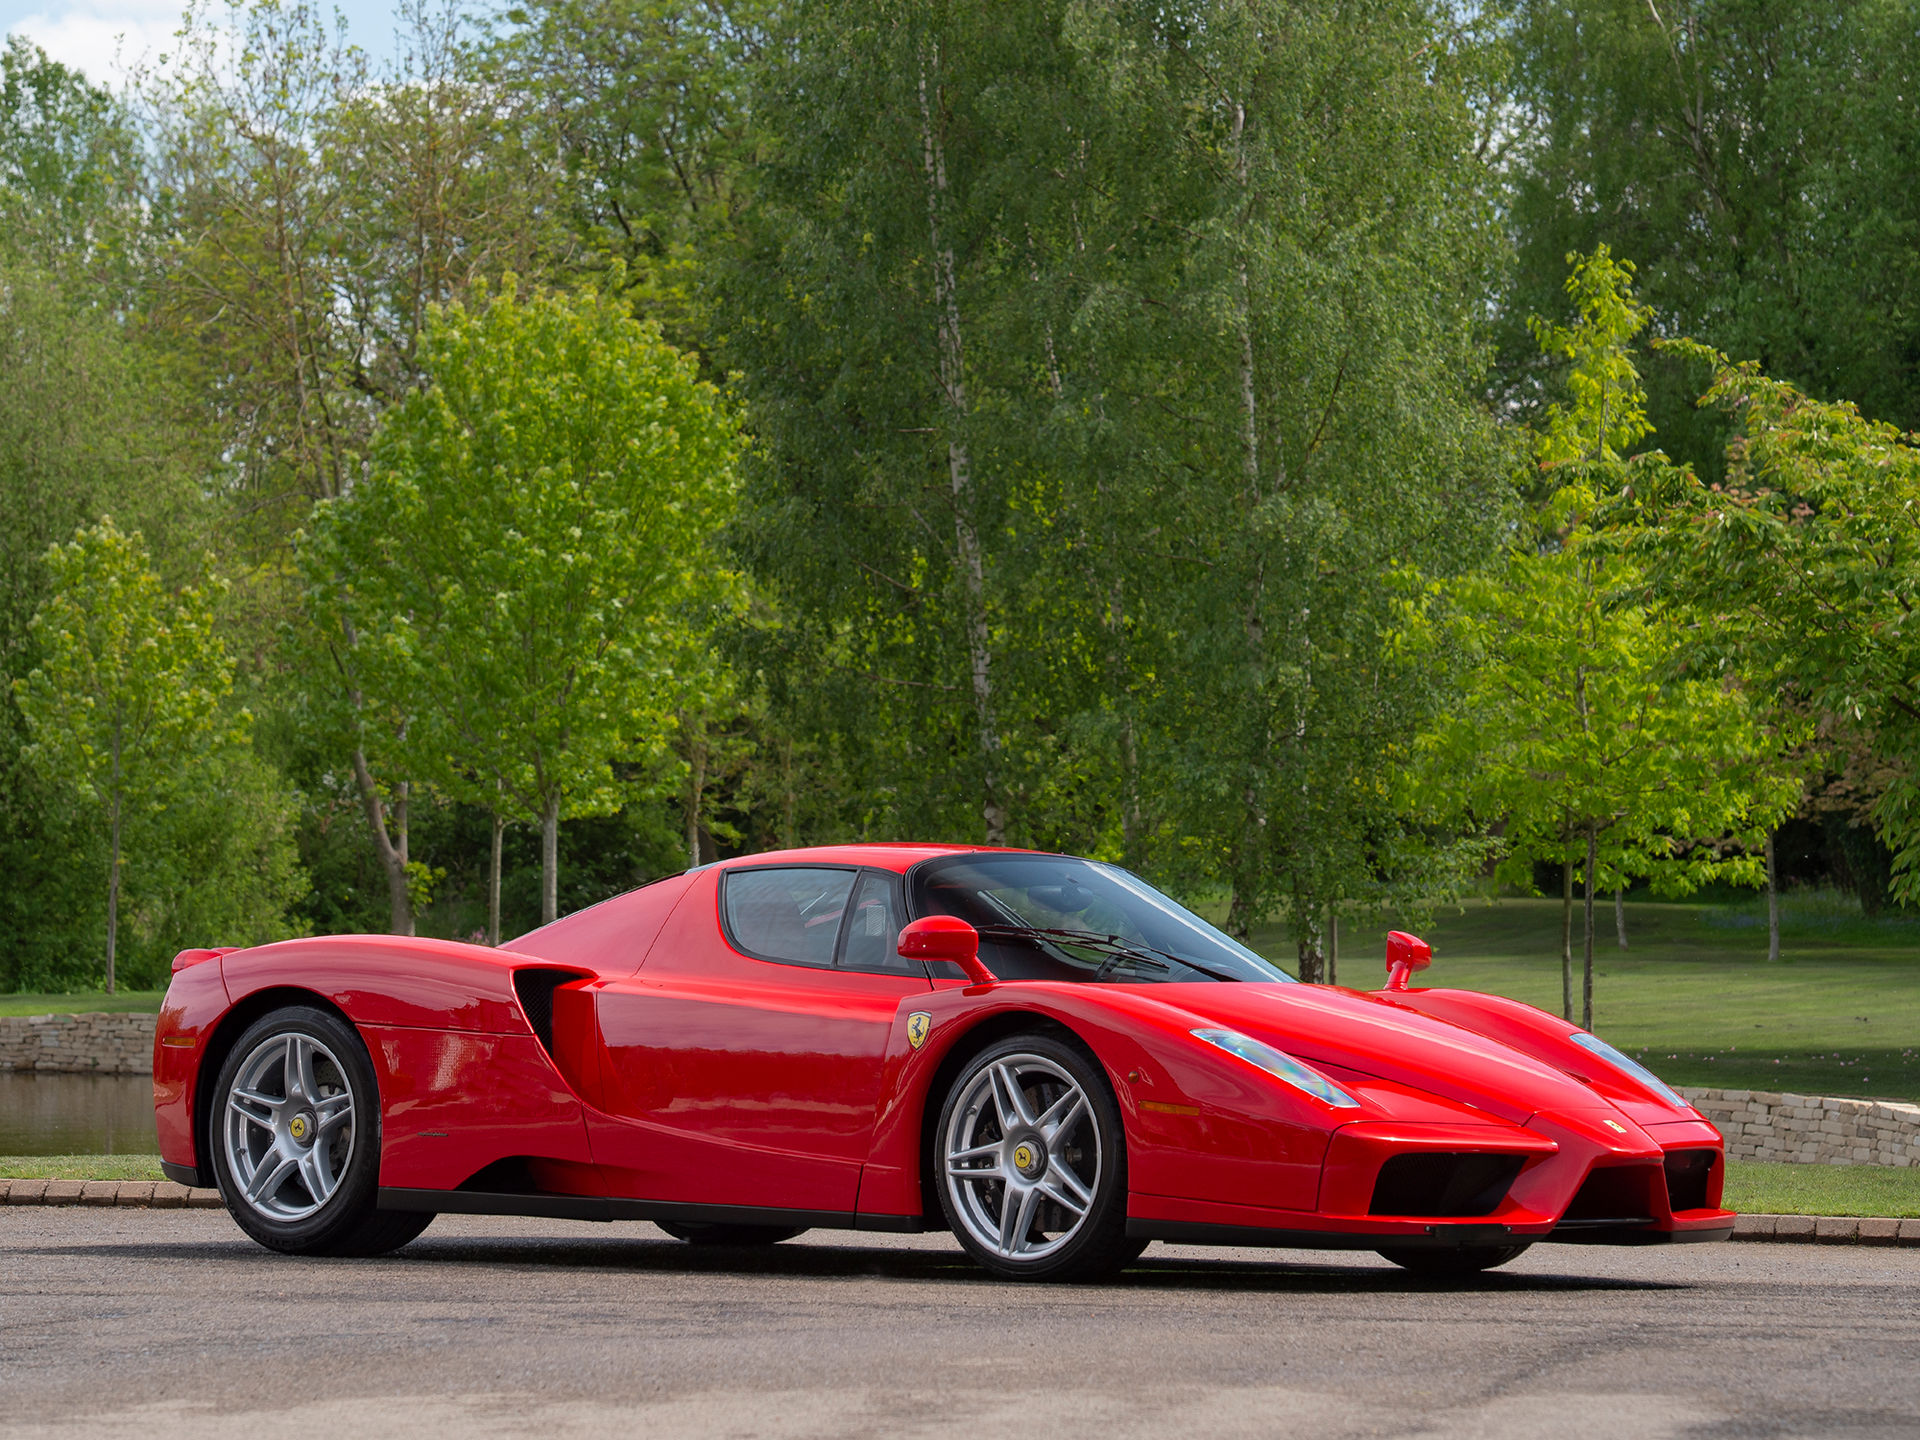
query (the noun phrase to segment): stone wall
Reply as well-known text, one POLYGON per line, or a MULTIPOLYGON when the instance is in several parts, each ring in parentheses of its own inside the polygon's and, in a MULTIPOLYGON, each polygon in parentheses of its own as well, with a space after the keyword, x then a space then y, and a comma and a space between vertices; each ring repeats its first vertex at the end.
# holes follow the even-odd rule
POLYGON ((137 1074, 150 1074, 157 1016, 153 1014, 88 1013, 0 1018, 0 1071, 137 1074))
POLYGON ((1734 1160, 1904 1167, 1920 1165, 1920 1105, 1754 1091, 1686 1089, 1686 1098, 1718 1127, 1726 1138, 1728 1157, 1734 1160))

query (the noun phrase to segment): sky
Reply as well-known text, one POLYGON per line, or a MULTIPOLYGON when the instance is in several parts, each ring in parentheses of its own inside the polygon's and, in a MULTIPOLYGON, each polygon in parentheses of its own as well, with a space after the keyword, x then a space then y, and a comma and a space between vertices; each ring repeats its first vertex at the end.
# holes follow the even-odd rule
MULTIPOLYGON (((97 83, 117 85, 141 58, 152 60, 165 53, 179 23, 185 0, 0 0, 0 31, 28 36, 53 58, 80 70, 97 83)), ((392 0, 335 0, 333 7, 346 19, 348 37, 378 61, 392 55, 392 0)))

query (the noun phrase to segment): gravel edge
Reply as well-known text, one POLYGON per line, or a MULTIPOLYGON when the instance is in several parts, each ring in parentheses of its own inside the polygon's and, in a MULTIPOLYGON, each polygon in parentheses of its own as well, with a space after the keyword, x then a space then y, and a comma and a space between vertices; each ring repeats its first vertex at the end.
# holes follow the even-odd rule
MULTIPOLYGON (((174 1209, 224 1209, 218 1190, 186 1187, 173 1182, 81 1181, 0 1178, 0 1204, 10 1205, 119 1207, 174 1209)), ((1739 1215, 1731 1238, 1737 1241, 1767 1241, 1791 1243, 1850 1244, 1920 1247, 1920 1218, 1810 1216, 1756 1213, 1739 1215)))

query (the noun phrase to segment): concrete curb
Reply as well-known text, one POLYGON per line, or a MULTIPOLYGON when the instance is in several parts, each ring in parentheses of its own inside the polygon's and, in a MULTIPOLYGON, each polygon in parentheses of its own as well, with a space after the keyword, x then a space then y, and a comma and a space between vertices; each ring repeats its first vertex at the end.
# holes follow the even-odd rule
POLYGON ((106 1181, 86 1182, 62 1180, 0 1178, 0 1204, 13 1205, 118 1207, 177 1209, 181 1208, 224 1209, 218 1190, 191 1188, 171 1182, 106 1181))
MULTIPOLYGON (((0 1204, 11 1205, 224 1209, 218 1190, 185 1187, 172 1182, 87 1182, 37 1179, 0 1179, 0 1204)), ((1883 1217, 1834 1217, 1759 1213, 1739 1215, 1731 1239, 1742 1241, 1920 1247, 1920 1219, 1883 1217)))
POLYGON ((1920 1219, 1881 1217, 1839 1217, 1756 1213, 1739 1215, 1732 1238, 1739 1241, 1756 1240, 1792 1243, 1849 1244, 1920 1247, 1920 1219))

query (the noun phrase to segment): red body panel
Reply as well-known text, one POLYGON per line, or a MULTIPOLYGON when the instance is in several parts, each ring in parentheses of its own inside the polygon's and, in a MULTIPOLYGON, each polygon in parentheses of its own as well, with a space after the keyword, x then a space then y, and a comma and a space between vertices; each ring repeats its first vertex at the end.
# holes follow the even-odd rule
POLYGON ((715 872, 699 874, 638 975, 593 986, 600 1045, 601 1109, 588 1119, 594 1154, 618 1194, 692 1203, 853 1212, 881 1093, 888 1041, 904 1002, 928 996, 929 980, 770 963, 739 954, 720 936, 715 872))
POLYGON ((1722 1140, 1696 1111, 1678 1109, 1570 1041, 1566 1022, 1504 998, 1438 989, 1364 993, 1295 984, 970 983, 761 961, 730 946, 718 918, 721 873, 744 865, 819 864, 896 871, 962 847, 846 846, 754 857, 673 877, 565 918, 497 950, 436 940, 365 936, 293 941, 236 952, 189 952, 172 980, 155 1043, 155 1096, 163 1157, 176 1166, 204 1166, 197 1093, 240 1028, 290 994, 334 1007, 358 1027, 373 1057, 382 1100, 382 1186, 429 1193, 491 1187, 502 1165, 541 1194, 804 1212, 816 1223, 918 1224, 938 1208, 922 1190, 922 1164, 950 1058, 1009 1026, 1043 1023, 1067 1029, 1099 1060, 1123 1113, 1132 1218, 1143 1223, 1362 1244, 1428 1237, 1442 1224, 1496 1225, 1515 1238, 1579 1238, 1576 1223, 1647 1238, 1727 1231, 1733 1217, 1719 1209, 1722 1140), (1506 1156, 1519 1173, 1490 1214, 1456 1217, 1373 1214, 1383 1164, 1396 1156, 1461 1152, 1506 1156), (1207 1027, 1233 1029, 1318 1068, 1357 1103, 1335 1108, 1192 1034, 1207 1027), (1700 1206, 1673 1213, 1664 1158, 1682 1150, 1713 1155, 1700 1206), (515 971, 563 972, 525 978, 551 1006, 523 1010, 515 971), (912 1043, 909 1016, 929 1019, 912 1043))

